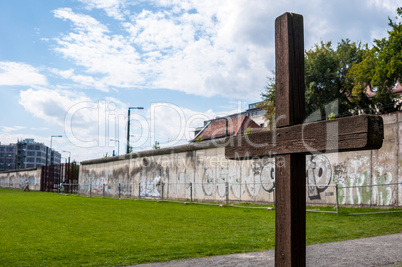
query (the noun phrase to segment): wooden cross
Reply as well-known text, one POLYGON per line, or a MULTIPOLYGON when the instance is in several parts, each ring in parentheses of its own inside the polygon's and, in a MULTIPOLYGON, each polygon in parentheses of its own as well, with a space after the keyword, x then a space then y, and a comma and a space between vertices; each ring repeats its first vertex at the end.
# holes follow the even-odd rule
POLYGON ((382 118, 378 116, 366 115, 303 124, 305 117, 304 51, 303 28, 303 17, 296 14, 286 13, 276 19, 275 24, 276 70, 276 107, 277 129, 272 131, 266 131, 228 138, 225 153, 226 158, 237 160, 275 156, 275 188, 276 192, 275 225, 275 266, 306 266, 306 176, 305 153, 353 151, 358 150, 377 149, 382 146, 383 134, 383 125, 382 118))

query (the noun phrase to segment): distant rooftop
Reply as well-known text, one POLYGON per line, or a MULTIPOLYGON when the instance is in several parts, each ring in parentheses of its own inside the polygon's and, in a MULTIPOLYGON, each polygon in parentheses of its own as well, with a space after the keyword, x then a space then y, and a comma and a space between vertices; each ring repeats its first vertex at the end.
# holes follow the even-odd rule
POLYGON ((256 123, 246 115, 240 116, 231 116, 210 120, 204 127, 195 137, 191 142, 209 140, 221 138, 228 136, 236 136, 239 134, 243 134, 248 128, 253 132, 261 131, 262 127, 256 123))

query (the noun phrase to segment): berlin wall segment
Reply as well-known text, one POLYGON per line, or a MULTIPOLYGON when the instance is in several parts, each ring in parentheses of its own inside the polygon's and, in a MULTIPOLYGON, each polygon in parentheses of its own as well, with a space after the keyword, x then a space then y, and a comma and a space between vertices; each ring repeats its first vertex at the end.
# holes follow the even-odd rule
POLYGON ((26 180, 28 180, 30 190, 40 190, 40 186, 41 168, 30 168, 28 169, 0 172, 0 187, 5 188, 16 188, 20 189, 24 187, 26 180))
MULTIPOLYGON (((185 151, 194 150, 194 153, 198 154, 196 146, 188 146, 182 146, 168 149, 172 155, 176 155, 170 161, 171 166, 164 167, 163 176, 161 169, 150 173, 145 166, 141 166, 141 175, 136 175, 139 177, 133 177, 132 173, 136 171, 130 171, 131 177, 127 177, 133 181, 142 177, 147 178, 147 184, 152 185, 155 175, 159 174, 160 179, 157 179, 157 182, 165 179, 169 185, 166 190, 170 191, 170 196, 180 198, 178 187, 181 182, 193 179, 194 183, 205 181, 201 186, 202 190, 196 190, 196 194, 203 193, 206 199, 212 199, 215 191, 219 192, 220 180, 229 181, 230 177, 238 184, 234 184, 241 190, 233 190, 233 185, 231 192, 238 192, 238 194, 233 194, 233 197, 243 197, 241 200, 249 201, 244 196, 244 192, 256 194, 259 183, 261 191, 271 193, 274 183, 271 159, 271 164, 268 162, 259 162, 255 160, 241 165, 235 162, 235 168, 230 164, 227 166, 220 166, 220 169, 215 167, 210 168, 208 164, 195 164, 192 172, 192 168, 185 168, 184 173, 180 166, 174 165, 181 151, 185 151), (254 182, 255 186, 249 186, 250 183, 246 183, 242 190, 242 182, 246 182, 248 177, 252 177, 254 182), (260 182, 258 182, 258 175, 260 174, 260 182), (260 165, 260 172, 258 169, 257 165, 260 165), (270 177, 265 176, 268 172, 270 177), (177 191, 174 191, 174 184, 177 191), (244 167, 248 163, 249 166, 244 167), (247 172, 247 167, 250 171, 247 172)), ((337 182, 347 181, 348 179, 343 179, 348 168, 356 162, 361 160, 348 159, 343 162, 333 162, 333 167, 329 172, 330 161, 326 155, 320 157, 313 157, 307 158, 306 169, 306 177, 308 177, 308 184, 311 186, 317 185, 315 189, 309 190, 307 197, 309 201, 314 201, 321 198, 323 192, 330 187, 318 185, 316 181, 324 181, 324 185, 330 179, 329 183, 333 183, 337 177, 337 182)), ((116 180, 116 178, 107 179, 103 176, 109 176, 120 171, 111 171, 110 165, 105 169, 104 167, 101 175, 93 169, 90 171, 84 165, 110 162, 108 158, 104 160, 99 160, 84 162, 82 174, 86 175, 87 181, 93 183, 92 179, 102 178, 108 181, 116 180)), ((134 156, 130 154, 123 158, 130 167, 133 164, 141 164, 135 159, 139 157, 147 157, 152 158, 151 162, 156 162, 157 167, 159 163, 153 156, 159 154, 164 155, 168 153, 165 151, 154 150, 137 154, 134 156), (134 162, 130 162, 130 157, 134 162)), ((364 171, 365 182, 369 176, 371 181, 365 183, 373 183, 375 167, 371 164, 370 168, 370 172, 364 171)), ((379 169, 378 173, 381 180, 389 181, 391 176, 388 171, 379 169), (382 178, 387 176, 387 179, 382 178)), ((360 197, 345 197, 344 198, 346 204, 348 199, 352 202, 360 203, 360 197)), ((204 147, 205 151, 217 149, 210 145, 204 147)), ((377 152, 371 151, 370 163, 377 152)), ((355 194, 353 190, 349 190, 351 196, 355 194)), ((370 198, 371 204, 377 204, 370 198)), ((122 181, 121 174, 117 180, 122 181)), ((358 194, 360 189, 354 189, 358 194)), ((392 190, 397 192, 397 196, 400 190, 392 190)), ((349 179, 355 181, 356 178, 349 179)), ((398 197, 398 206, 400 197, 398 197)), ((391 177, 399 177, 394 175, 391 177)), ((360 181, 363 179, 356 179, 360 181)))
MULTIPOLYGON (((80 181, 82 193, 84 193, 91 173, 94 192, 102 193, 102 188, 106 183, 106 193, 112 196, 112 187, 116 192, 120 176, 123 192, 139 189, 122 183, 125 177, 122 173, 127 172, 127 180, 132 181, 132 176, 137 178, 133 182, 143 181, 144 195, 154 195, 158 192, 154 183, 153 169, 165 170, 165 175, 161 175, 166 188, 169 198, 186 199, 189 179, 193 184, 196 196, 199 200, 218 201, 223 201, 224 185, 216 181, 226 182, 227 177, 230 181, 237 182, 230 185, 230 200, 258 202, 273 202, 273 194, 275 183, 274 159, 252 160, 239 163, 233 162, 225 162, 223 149, 217 150, 218 146, 205 146, 202 151, 190 146, 187 152, 194 156, 187 158, 187 163, 183 157, 169 154, 158 155, 157 160, 169 168, 162 168, 161 164, 152 164, 145 168, 149 164, 139 162, 133 163, 135 157, 129 158, 119 167, 113 163, 120 157, 87 161, 81 166, 80 181), (180 166, 184 166, 190 161, 196 163, 192 165, 195 170, 191 168, 185 168, 185 172, 180 172, 180 168, 175 166, 175 162, 180 162, 180 166), (187 185, 172 183, 177 180, 178 182, 187 181, 187 185), (135 176, 137 172, 141 172, 141 177, 135 176), (115 167, 121 170, 114 172, 115 167), (177 187, 182 191, 175 192, 177 187)), ((402 175, 402 161, 401 157, 402 147, 399 141, 399 137, 402 130, 402 112, 383 115, 384 123, 384 140, 382 149, 354 152, 345 152, 306 156, 307 204, 334 204, 335 184, 339 185, 339 196, 340 204, 347 205, 402 206, 402 175), (396 184, 387 186, 370 186, 380 184, 396 184)), ((31 190, 40 190, 40 168, 24 170, 0 172, 0 187, 7 188, 20 188, 25 180, 29 180, 31 190)), ((149 156, 138 153, 139 158, 145 158, 149 161, 149 156)), ((130 195, 137 198, 139 192, 135 192, 130 195)), ((160 151, 154 150, 152 155, 156 155, 160 151)))
MULTIPOLYGON (((223 140, 214 144, 210 143, 206 144, 199 143, 176 147, 141 152, 136 154, 129 154, 122 157, 105 158, 81 162, 79 183, 82 193, 89 194, 89 184, 92 180, 93 194, 102 194, 103 185, 106 185, 106 195, 117 196, 118 184, 122 183, 122 196, 130 197, 138 197, 138 183, 142 184, 141 196, 160 196, 160 190, 154 181, 159 175, 165 184, 165 197, 181 200, 189 198, 189 182, 193 184, 194 198, 203 201, 224 201, 225 181, 230 182, 230 200, 250 202, 273 203, 275 180, 274 159, 268 157, 264 159, 255 159, 239 162, 226 160, 224 155, 223 140), (131 187, 123 184, 131 182, 131 187)), ((307 204, 333 205, 335 201, 335 183, 339 186, 340 205, 402 206, 402 188, 399 184, 402 180, 398 175, 401 165, 399 139, 399 133, 402 129, 402 112, 382 115, 384 119, 384 133, 385 137, 382 149, 365 151, 315 154, 306 156, 306 196, 307 204), (385 184, 393 185, 378 187, 372 185, 385 184)))

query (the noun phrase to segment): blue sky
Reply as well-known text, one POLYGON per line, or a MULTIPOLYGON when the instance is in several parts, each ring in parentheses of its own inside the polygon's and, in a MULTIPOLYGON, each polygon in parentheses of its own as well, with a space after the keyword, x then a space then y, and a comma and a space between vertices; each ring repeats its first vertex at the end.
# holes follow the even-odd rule
MULTIPOLYGON (((73 158, 80 161, 100 157, 106 153, 110 154, 120 143, 120 154, 125 151, 128 107, 144 106, 144 110, 132 110, 131 144, 136 151, 150 148, 155 141, 159 141, 162 147, 186 143, 191 138, 194 127, 202 125, 203 120, 246 109, 248 103, 259 102, 268 78, 274 69, 274 19, 286 11, 302 14, 304 19, 306 50, 321 41, 331 41, 335 44, 343 39, 372 44, 372 39, 386 37, 388 18, 396 15, 397 1, 375 0, 306 1, 236 0, 219 1, 213 0, 194 1, 170 0, 135 1, 131 0, 16 0, 12 1, 0 1, 0 90, 1 96, 0 143, 15 143, 17 139, 28 138, 50 145, 50 135, 60 135, 64 138, 53 138, 53 149, 70 151, 73 158)), ((61 153, 66 158, 69 153, 61 153)))

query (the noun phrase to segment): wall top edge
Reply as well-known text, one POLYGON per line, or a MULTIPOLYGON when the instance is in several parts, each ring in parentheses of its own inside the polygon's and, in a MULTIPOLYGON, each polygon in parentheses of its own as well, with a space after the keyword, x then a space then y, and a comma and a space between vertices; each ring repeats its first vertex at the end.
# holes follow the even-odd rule
POLYGON ((1 171, 0 174, 5 173, 21 172, 29 171, 33 171, 38 169, 38 167, 34 167, 32 168, 20 169, 5 171, 1 171))
POLYGON ((128 159, 132 159, 144 157, 163 155, 177 153, 213 148, 221 147, 225 146, 226 138, 221 138, 223 139, 218 139, 207 141, 191 143, 189 144, 170 147, 158 149, 155 149, 125 154, 117 156, 83 161, 79 165, 86 165, 104 163, 118 161, 128 159))

